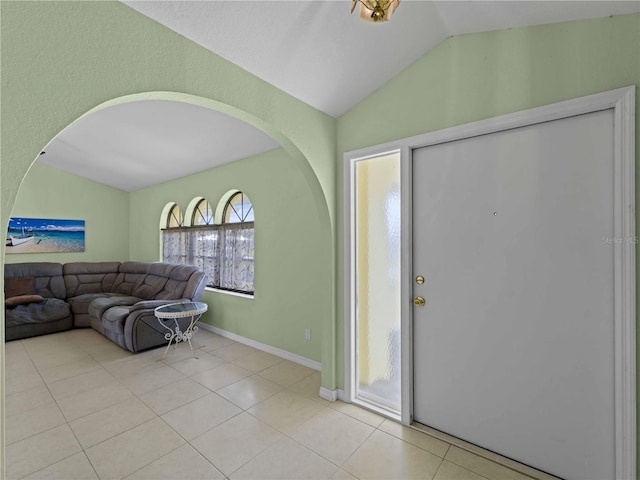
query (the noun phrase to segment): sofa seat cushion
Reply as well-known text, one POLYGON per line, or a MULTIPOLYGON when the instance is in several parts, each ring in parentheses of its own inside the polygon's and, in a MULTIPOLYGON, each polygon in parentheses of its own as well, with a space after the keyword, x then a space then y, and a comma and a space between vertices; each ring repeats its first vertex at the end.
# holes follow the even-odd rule
POLYGON ((112 307, 121 306, 130 306, 142 300, 138 297, 123 295, 113 295, 108 297, 96 298, 90 303, 88 311, 89 315, 97 319, 101 319, 105 312, 112 307))
POLYGON ((5 311, 5 320, 7 326, 13 326, 27 324, 34 324, 58 321, 67 318, 71 318, 71 310, 69 304, 60 299, 54 298, 46 298, 41 302, 19 305, 14 308, 5 311))
POLYGON ((80 295, 69 298, 67 300, 71 307, 72 311, 74 315, 81 314, 89 314, 89 307, 92 302, 98 298, 107 298, 117 296, 122 296, 121 294, 109 293, 86 293, 80 295))

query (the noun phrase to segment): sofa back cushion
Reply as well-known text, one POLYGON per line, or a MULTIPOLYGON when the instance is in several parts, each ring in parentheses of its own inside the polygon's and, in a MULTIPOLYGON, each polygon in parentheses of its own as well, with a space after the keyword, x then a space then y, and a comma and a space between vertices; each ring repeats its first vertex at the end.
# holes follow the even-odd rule
POLYGON ((163 288, 167 281, 168 278, 149 274, 141 278, 135 286, 131 295, 148 300, 155 299, 157 294, 162 291, 163 288))
POLYGON ((169 274, 172 268, 171 265, 164 263, 146 263, 147 273, 141 282, 136 285, 133 291, 133 295, 146 299, 158 299, 158 295, 162 292, 169 278, 169 274))
POLYGON ((200 288, 200 283, 204 281, 204 275, 196 266, 155 262, 123 262, 120 266, 120 271, 114 283, 114 292, 134 296, 145 299, 174 300, 185 298, 200 301, 204 285, 200 288))
POLYGON ((22 278, 27 280, 16 280, 15 284, 32 283, 36 292, 31 291, 20 294, 37 294, 47 298, 55 298, 66 299, 86 294, 103 293, 116 293, 133 296, 147 300, 175 300, 184 298, 196 301, 200 301, 205 284, 204 274, 195 266, 154 262, 74 262, 65 264, 42 262, 5 264, 5 280, 22 278))
POLYGON ((29 262, 27 263, 5 264, 5 283, 8 279, 23 278, 33 279, 33 285, 35 290, 34 294, 40 295, 45 298, 54 298, 65 299, 67 295, 64 281, 62 264, 50 262, 29 262))
POLYGON ((161 292, 156 295, 155 299, 169 300, 185 298, 193 301, 197 301, 201 300, 205 285, 205 280, 204 273, 194 266, 175 264, 163 264, 167 269, 171 268, 168 274, 168 279, 161 292))
POLYGON ((63 265, 64 279, 68 297, 73 297, 85 294, 105 293, 112 292, 113 286, 119 271, 120 262, 72 262, 63 265))
POLYGON ((204 274, 195 266, 155 262, 123 262, 120 266, 120 271, 114 282, 113 292, 134 296, 145 299, 174 300, 185 298, 193 300, 200 300, 205 285, 199 285, 204 282, 204 274))
POLYGON ((5 278, 4 289, 5 299, 18 296, 29 295, 36 295, 35 284, 35 277, 14 277, 12 278, 5 278))
POLYGON ((148 263, 142 262, 122 262, 119 268, 119 272, 114 281, 113 287, 112 289, 113 293, 117 293, 134 296, 134 291, 138 285, 143 285, 147 273, 148 263))

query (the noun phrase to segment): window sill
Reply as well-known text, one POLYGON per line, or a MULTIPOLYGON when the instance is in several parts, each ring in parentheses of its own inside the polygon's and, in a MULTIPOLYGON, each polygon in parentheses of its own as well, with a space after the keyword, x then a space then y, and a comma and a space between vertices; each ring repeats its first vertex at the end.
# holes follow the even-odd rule
POLYGON ((236 292, 231 291, 227 290, 218 289, 210 287, 205 287, 205 291, 213 292, 233 296, 251 299, 254 299, 254 295, 236 292))

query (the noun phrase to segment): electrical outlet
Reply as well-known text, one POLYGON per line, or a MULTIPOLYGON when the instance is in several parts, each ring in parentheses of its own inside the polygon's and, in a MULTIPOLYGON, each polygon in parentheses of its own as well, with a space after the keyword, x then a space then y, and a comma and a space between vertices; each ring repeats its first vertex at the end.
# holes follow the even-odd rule
POLYGON ((311 330, 310 328, 306 328, 305 331, 305 338, 306 340, 310 340, 311 338, 311 330))

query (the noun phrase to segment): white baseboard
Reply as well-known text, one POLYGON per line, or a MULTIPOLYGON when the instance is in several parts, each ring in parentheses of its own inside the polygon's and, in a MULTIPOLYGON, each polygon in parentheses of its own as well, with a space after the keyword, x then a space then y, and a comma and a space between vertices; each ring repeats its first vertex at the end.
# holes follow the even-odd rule
POLYGON ((324 387, 320 387, 320 389, 319 396, 322 398, 331 402, 335 402, 338 398, 338 391, 336 390, 331 390, 324 387))
POLYGON ((336 400, 347 401, 346 396, 344 390, 338 389, 331 390, 321 386, 319 394, 320 397, 331 402, 335 402, 336 400))
POLYGON ((321 370, 321 363, 281 349, 259 342, 219 328, 205 323, 198 323, 198 327, 224 337, 274 355, 304 366, 319 371, 321 370))

